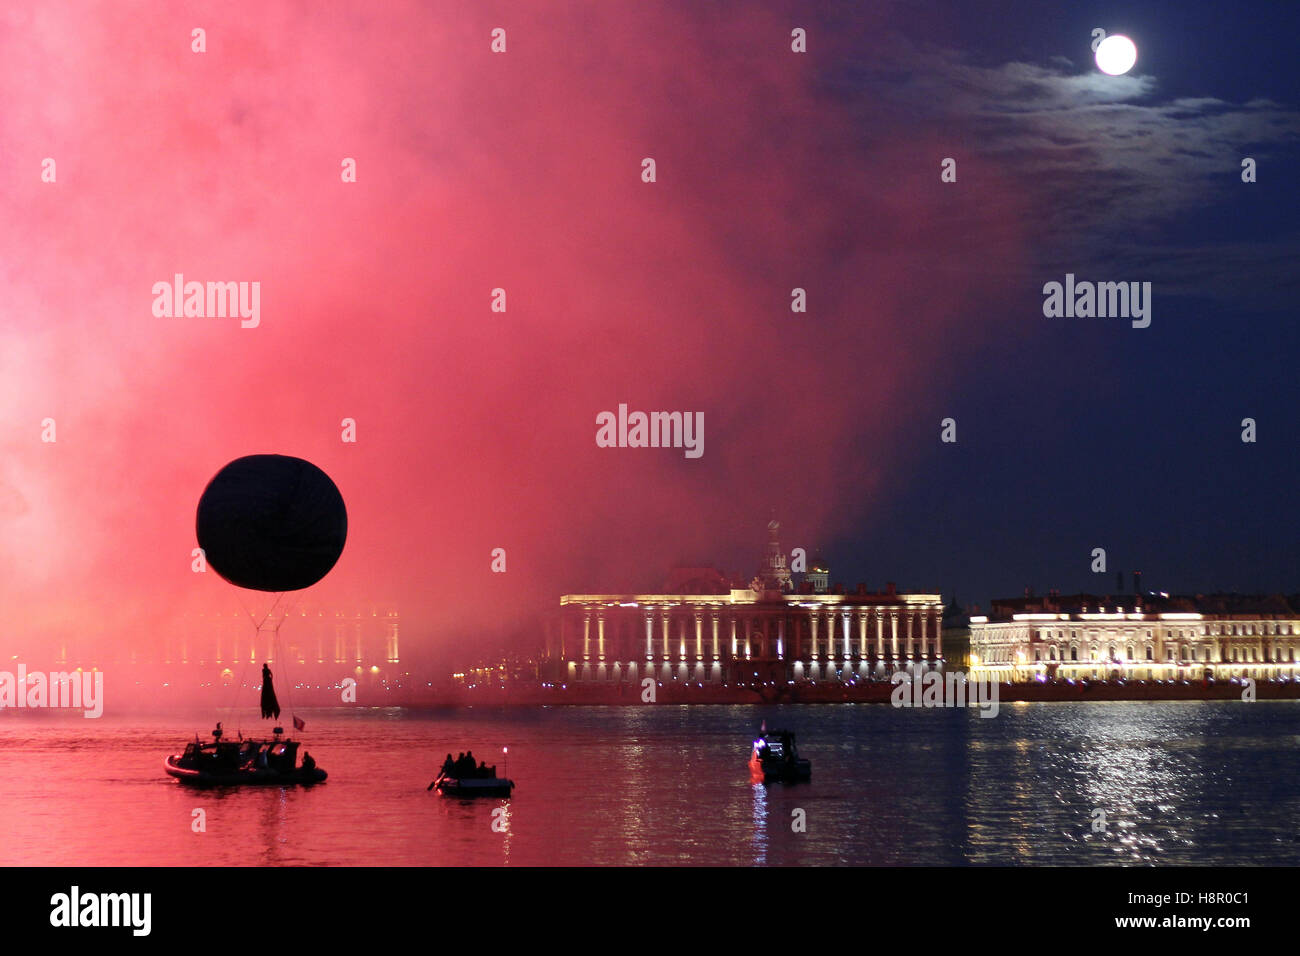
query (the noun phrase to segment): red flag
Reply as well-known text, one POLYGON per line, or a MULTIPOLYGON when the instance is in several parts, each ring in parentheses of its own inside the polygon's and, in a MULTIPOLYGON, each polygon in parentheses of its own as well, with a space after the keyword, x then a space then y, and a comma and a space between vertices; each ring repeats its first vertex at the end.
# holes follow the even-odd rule
POLYGON ((301 731, 305 728, 305 721, 295 715, 293 718, 293 724, 296 730, 301 731))

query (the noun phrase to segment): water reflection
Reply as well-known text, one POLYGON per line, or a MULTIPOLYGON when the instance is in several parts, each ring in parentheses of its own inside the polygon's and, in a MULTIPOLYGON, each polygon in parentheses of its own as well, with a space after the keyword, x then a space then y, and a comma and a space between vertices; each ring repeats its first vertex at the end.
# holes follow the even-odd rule
POLYGON ((492 815, 492 828, 495 833, 501 834, 502 844, 502 861, 504 865, 509 863, 511 839, 511 819, 510 800, 503 799, 494 807, 492 815))
POLYGON ((29 718, 0 719, 0 823, 13 838, 0 843, 0 864, 80 865, 521 865, 1134 864, 1300 864, 1294 820, 1300 817, 1300 744, 1292 702, 1037 703, 1005 708, 992 720, 969 711, 857 706, 570 708, 513 713, 508 711, 393 715, 330 711, 311 718, 313 751, 331 771, 328 782, 312 789, 189 790, 162 776, 159 755, 175 749, 176 720, 97 721, 94 728, 29 718), (437 768, 409 755, 484 750, 508 739, 516 796, 509 801, 457 800, 425 791, 437 768), (753 729, 763 720, 798 730, 802 752, 813 761, 813 782, 791 787, 752 785, 746 765, 753 729), (207 809, 207 834, 190 831, 194 807, 207 809), (791 832, 791 813, 807 811, 807 832, 791 832), (1093 830, 1096 810, 1104 811, 1104 827, 1093 830))
POLYGON ((752 862, 757 865, 766 863, 768 850, 768 818, 769 814, 766 785, 762 783, 751 783, 751 789, 753 796, 753 857, 752 862))

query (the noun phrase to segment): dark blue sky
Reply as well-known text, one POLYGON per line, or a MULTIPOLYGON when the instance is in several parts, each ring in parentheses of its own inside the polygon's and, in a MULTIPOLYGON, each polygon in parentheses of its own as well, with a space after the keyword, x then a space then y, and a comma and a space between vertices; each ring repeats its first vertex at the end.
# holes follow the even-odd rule
POLYGON ((913 440, 888 452, 899 460, 869 521, 824 544, 837 581, 936 586, 966 603, 1019 594, 1024 587, 1113 591, 1116 571, 1143 570, 1145 587, 1175 591, 1300 591, 1295 498, 1298 439, 1296 367, 1300 181, 1300 73, 1295 46, 1300 10, 1295 4, 1135 2, 1098 4, 978 3, 906 5, 916 13, 889 19, 906 46, 893 64, 842 62, 834 88, 909 105, 919 120, 959 121, 965 153, 990 157, 1030 195, 1030 260, 1023 271, 1007 274, 1003 295, 987 307, 1021 317, 969 351, 958 372, 931 386, 959 427, 956 445, 940 445, 938 419, 925 404, 891 408, 913 440), (1141 331, 1115 319, 1048 319, 1041 316, 1041 285, 1070 271, 1081 279, 1153 281, 1153 322, 1141 331), (1110 99, 1090 57, 1092 27, 1131 36, 1139 48, 1136 95, 1110 99), (1259 162, 1258 183, 1242 184, 1238 166, 1245 155, 1259 162), (1083 145, 1064 160, 1045 144, 1049 136, 1083 145), (910 97, 909 87, 940 90, 962 88, 965 97, 910 97), (1108 574, 1090 573, 1092 548, 1107 549, 1108 574), (1241 419, 1258 421, 1258 443, 1241 442, 1241 419), (1096 80, 1097 97, 1070 81, 1086 75, 1096 80), (1041 71, 1026 77, 1007 67, 1015 62, 1041 71), (1137 130, 1146 143, 1136 152, 1127 138, 1137 130))

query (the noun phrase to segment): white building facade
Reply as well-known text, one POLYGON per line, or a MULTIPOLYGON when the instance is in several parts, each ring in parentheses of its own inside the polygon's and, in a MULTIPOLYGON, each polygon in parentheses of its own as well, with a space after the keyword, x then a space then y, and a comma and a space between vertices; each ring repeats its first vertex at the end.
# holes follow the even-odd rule
POLYGON ((970 673, 973 678, 1017 682, 1042 678, 1133 679, 1189 679, 1243 677, 1262 679, 1295 676, 1300 652, 1300 619, 1283 600, 1271 600, 1261 611, 1242 608, 1207 608, 1203 610, 1166 610, 1168 604, 1194 605, 1201 602, 1191 598, 1160 602, 1154 608, 1139 599, 1059 609, 994 607, 993 615, 971 617, 970 673))

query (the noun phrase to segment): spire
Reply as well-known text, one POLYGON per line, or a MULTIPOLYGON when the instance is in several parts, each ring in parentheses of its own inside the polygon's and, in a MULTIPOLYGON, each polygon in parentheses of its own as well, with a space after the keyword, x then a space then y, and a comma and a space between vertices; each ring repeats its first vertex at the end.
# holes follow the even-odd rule
POLYGON ((786 556, 782 550, 779 541, 780 522, 774 517, 768 522, 768 540, 766 550, 760 563, 755 582, 760 585, 762 590, 780 590, 787 591, 791 589, 791 578, 787 563, 786 556))

